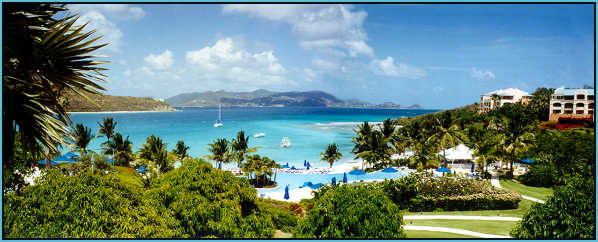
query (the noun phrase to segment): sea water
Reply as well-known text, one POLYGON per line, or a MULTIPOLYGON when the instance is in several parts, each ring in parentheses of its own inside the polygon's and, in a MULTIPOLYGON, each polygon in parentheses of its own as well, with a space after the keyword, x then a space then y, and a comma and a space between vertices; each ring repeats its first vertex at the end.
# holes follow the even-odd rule
MULTIPOLYGON (((91 129, 93 133, 97 134, 99 127, 98 123, 105 117, 113 117, 117 123, 115 132, 120 132, 125 137, 129 137, 133 144, 133 150, 137 151, 150 135, 155 135, 166 142, 169 151, 175 148, 177 141, 182 140, 190 147, 188 153, 193 157, 202 157, 209 154, 208 145, 218 138, 225 138, 229 140, 235 137, 238 131, 243 130, 249 138, 249 147, 259 147, 256 154, 268 157, 283 165, 288 162, 290 166, 303 167, 304 160, 309 161, 312 167, 329 167, 328 163, 320 161, 320 153, 324 152, 328 144, 335 143, 339 146, 342 157, 338 164, 344 163, 354 159, 352 139, 355 135, 354 128, 363 121, 374 122, 381 122, 388 118, 408 117, 438 111, 433 110, 371 109, 313 107, 283 107, 222 108, 222 121, 224 125, 218 128, 212 127, 218 116, 218 108, 177 107, 177 112, 101 113, 72 113, 71 117, 74 123, 81 123, 91 129), (283 137, 288 137, 292 145, 288 148, 281 148, 280 143, 283 137), (257 133, 265 133, 265 137, 257 138, 252 136, 257 133)), ((102 152, 102 143, 106 141, 106 137, 98 137, 91 142, 88 148, 97 152, 102 152)))

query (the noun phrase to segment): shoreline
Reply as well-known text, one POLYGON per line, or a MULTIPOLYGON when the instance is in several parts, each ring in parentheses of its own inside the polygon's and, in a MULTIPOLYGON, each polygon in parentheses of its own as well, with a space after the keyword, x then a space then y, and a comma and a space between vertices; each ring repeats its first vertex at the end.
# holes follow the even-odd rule
POLYGON ((180 110, 147 110, 145 111, 100 111, 80 112, 66 112, 69 114, 108 114, 117 113, 117 114, 124 113, 122 114, 129 113, 151 113, 170 112, 180 112, 180 110))

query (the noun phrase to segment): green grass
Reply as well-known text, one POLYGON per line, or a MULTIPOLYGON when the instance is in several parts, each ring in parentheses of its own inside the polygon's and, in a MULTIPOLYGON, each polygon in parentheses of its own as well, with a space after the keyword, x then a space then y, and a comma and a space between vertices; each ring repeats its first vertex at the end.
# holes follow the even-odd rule
POLYGON ((478 216, 491 216, 514 217, 522 217, 529 210, 531 206, 534 202, 528 200, 522 199, 517 209, 501 210, 487 210, 465 211, 452 211, 430 212, 407 212, 403 215, 455 215, 478 216))
POLYGON ((449 228, 460 229, 489 234, 500 235, 508 235, 510 231, 517 223, 513 221, 491 221, 469 220, 404 220, 406 225, 422 226, 445 227, 449 228))
POLYGON ((408 230, 403 231, 407 234, 407 238, 428 238, 433 239, 452 238, 479 238, 473 236, 465 235, 450 233, 439 232, 429 231, 408 230))
POLYGON ((501 179, 500 182, 501 186, 506 189, 515 191, 521 194, 534 198, 543 200, 547 200, 549 196, 553 194, 554 190, 552 188, 538 187, 527 186, 514 179, 512 180, 501 179))
POLYGON ((132 168, 119 166, 114 166, 114 174, 124 183, 130 184, 139 187, 143 187, 142 177, 132 168))

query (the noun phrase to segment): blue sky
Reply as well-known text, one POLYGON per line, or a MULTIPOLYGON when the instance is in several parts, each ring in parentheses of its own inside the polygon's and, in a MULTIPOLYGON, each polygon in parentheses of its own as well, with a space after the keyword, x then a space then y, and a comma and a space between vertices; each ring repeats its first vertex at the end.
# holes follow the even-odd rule
POLYGON ((204 5, 196 4, 96 5, 69 5, 72 13, 80 13, 80 22, 89 22, 89 28, 95 28, 109 45, 98 52, 112 62, 107 65, 107 94, 164 98, 187 92, 216 90, 249 91, 261 88, 277 91, 323 90, 344 99, 355 98, 375 103, 390 101, 403 105, 419 104, 426 108, 454 108, 479 101, 479 95, 498 89, 514 87, 531 93, 538 87, 581 87, 585 84, 593 85, 594 67, 593 6, 552 4, 536 5, 425 4, 415 5, 204 5))

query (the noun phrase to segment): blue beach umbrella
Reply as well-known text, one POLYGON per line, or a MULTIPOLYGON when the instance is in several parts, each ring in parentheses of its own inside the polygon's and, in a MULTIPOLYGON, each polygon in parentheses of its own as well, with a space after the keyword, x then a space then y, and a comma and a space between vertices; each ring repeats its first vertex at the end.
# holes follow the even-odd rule
POLYGON ((529 158, 524 158, 526 159, 522 159, 521 162, 524 163, 531 164, 535 162, 529 158))
POLYGON ((304 184, 298 188, 300 188, 307 187, 313 185, 313 183, 309 181, 305 182, 304 183, 304 184))
POLYGON ((67 154, 60 156, 52 160, 54 162, 57 164, 69 164, 77 161, 77 158, 75 156, 69 155, 67 152, 67 154))
POLYGON ((347 183, 347 180, 348 182, 346 171, 343 176, 343 183, 347 183))
POLYGON ((475 163, 472 163, 471 170, 472 173, 474 173, 475 169, 475 163))
POLYGON ((349 172, 350 175, 364 175, 367 173, 365 172, 364 171, 359 169, 356 169, 349 172))
POLYGON ((307 170, 311 169, 310 168, 310 163, 308 161, 307 166, 307 170))
POLYGON ((318 189, 324 185, 323 183, 319 183, 310 185, 308 186, 313 189, 318 189))
POLYGON ((221 163, 218 163, 218 169, 221 169, 221 163))
POLYGON ((336 183, 336 177, 332 177, 331 184, 334 186, 336 183))
POLYGON ((443 166, 442 167, 435 170, 438 172, 446 173, 449 172, 450 174, 451 170, 443 166))
POLYGON ((397 170, 392 167, 388 167, 384 169, 383 168, 382 172, 389 173, 394 173, 399 171, 397 170))
POLYGON ((294 165, 289 169, 293 170, 296 170, 295 166, 294 165))
POLYGON ((308 161, 304 160, 304 166, 307 166, 307 162, 308 161))
POLYGON ((146 172, 147 168, 144 166, 140 166, 140 167, 136 169, 136 172, 143 174, 146 172))
POLYGON ((285 188, 285 190, 284 199, 288 200, 289 198, 289 190, 287 185, 285 188))
POLYGON ((106 162, 113 163, 114 163, 114 161, 110 159, 106 159, 106 162))

